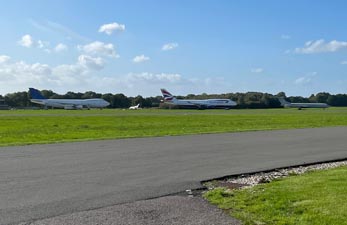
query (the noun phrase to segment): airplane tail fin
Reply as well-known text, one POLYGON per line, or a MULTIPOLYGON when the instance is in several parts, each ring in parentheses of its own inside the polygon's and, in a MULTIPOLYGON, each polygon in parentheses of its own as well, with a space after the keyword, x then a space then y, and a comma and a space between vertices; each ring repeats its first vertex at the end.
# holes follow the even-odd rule
POLYGON ((165 89, 161 89, 162 94, 164 98, 164 101, 169 102, 173 102, 175 99, 175 97, 169 92, 165 89))
POLYGON ((280 101, 281 105, 282 106, 284 106, 291 103, 287 101, 286 101, 284 97, 279 97, 278 100, 280 101))
POLYGON ((40 91, 36 89, 32 88, 29 88, 29 94, 32 100, 33 99, 45 99, 42 95, 40 91))

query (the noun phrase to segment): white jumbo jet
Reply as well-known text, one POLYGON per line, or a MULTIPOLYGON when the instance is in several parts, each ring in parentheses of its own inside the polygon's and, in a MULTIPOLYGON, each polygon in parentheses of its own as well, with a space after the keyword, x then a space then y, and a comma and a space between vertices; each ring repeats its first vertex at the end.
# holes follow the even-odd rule
POLYGON ((282 106, 292 108, 298 108, 300 111, 303 108, 328 108, 329 106, 328 104, 324 103, 291 103, 287 101, 282 97, 278 98, 282 106))
POLYGON ((161 89, 162 94, 164 98, 164 102, 171 104, 176 105, 183 108, 187 108, 208 109, 214 109, 218 108, 225 109, 229 109, 237 105, 237 103, 229 99, 214 99, 194 100, 195 99, 180 100, 176 99, 172 94, 165 89, 161 89))
POLYGON ((85 99, 48 99, 44 98, 39 90, 33 88, 29 88, 29 94, 31 98, 30 101, 34 103, 43 105, 47 108, 48 107, 52 107, 68 109, 83 109, 83 107, 85 107, 89 109, 92 108, 102 108, 106 107, 111 104, 110 103, 101 98, 85 99))
POLYGON ((140 106, 140 104, 135 105, 137 106, 130 106, 129 109, 132 110, 136 110, 141 109, 140 106))

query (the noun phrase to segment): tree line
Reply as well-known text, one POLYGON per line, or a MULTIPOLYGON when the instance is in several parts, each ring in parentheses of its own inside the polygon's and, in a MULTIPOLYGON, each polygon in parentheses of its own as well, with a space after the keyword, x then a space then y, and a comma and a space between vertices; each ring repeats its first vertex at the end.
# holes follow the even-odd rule
MULTIPOLYGON (((281 107, 278 97, 285 97, 289 102, 302 103, 307 102, 314 103, 318 102, 322 103, 326 103, 331 106, 347 106, 347 94, 338 94, 334 95, 326 92, 321 92, 316 94, 312 94, 310 97, 292 96, 287 97, 283 91, 275 95, 259 92, 248 92, 245 93, 208 94, 204 93, 198 95, 190 94, 186 96, 176 96, 177 99, 195 99, 218 98, 224 98, 233 100, 238 104, 235 108, 277 108, 281 107)), ((103 94, 90 91, 83 93, 68 92, 64 95, 60 95, 50 90, 42 90, 41 93, 46 98, 61 99, 59 98, 70 99, 78 99, 101 98, 109 102, 110 104, 109 108, 127 108, 133 105, 140 104, 141 107, 146 108, 157 107, 164 108, 168 108, 170 107, 162 102, 162 96, 150 97, 143 97, 139 95, 135 97, 128 97, 120 93, 116 94, 106 93, 108 94, 103 94)), ((30 102, 30 97, 27 91, 22 92, 18 92, 6 94, 5 96, 0 95, 0 100, 4 100, 7 105, 14 108, 19 107, 29 107, 38 106, 35 104, 30 102)))

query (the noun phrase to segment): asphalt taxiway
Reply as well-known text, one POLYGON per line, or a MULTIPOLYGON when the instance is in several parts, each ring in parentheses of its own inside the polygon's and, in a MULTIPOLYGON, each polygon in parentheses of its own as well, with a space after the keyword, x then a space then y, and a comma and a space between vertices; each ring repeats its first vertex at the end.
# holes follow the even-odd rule
POLYGON ((141 138, 86 142, 8 147, 0 147, 0 224, 12 224, 46 218, 126 203, 130 203, 140 200, 150 199, 200 187, 200 181, 223 176, 316 162, 347 158, 347 127, 248 132, 148 138, 141 138))

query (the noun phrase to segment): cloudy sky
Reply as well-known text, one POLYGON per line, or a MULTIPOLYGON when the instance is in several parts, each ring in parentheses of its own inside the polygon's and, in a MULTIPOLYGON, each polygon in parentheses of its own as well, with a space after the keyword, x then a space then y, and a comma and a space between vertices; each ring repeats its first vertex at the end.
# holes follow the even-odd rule
POLYGON ((94 91, 102 93, 123 93, 128 96, 160 96, 160 88, 166 88, 176 95, 256 91, 266 92, 274 94, 283 91, 290 95, 299 95, 306 96, 323 91, 333 93, 347 93, 347 1, 317 1, 311 0, 269 1, 249 0, 245 1, 213 0, 174 0, 170 1, 144 0, 107 1, 35 0, 27 1, 14 0, 1 2, 0 13, 0 94, 24 91, 30 87, 52 90, 57 93, 94 91))

